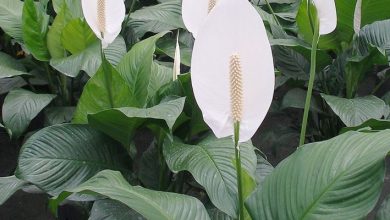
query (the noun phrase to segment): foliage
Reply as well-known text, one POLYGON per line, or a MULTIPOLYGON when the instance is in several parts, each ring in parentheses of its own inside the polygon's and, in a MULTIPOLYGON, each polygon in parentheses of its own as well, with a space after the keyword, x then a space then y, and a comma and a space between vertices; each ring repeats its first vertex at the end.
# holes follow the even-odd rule
MULTIPOLYGON (((218 139, 212 135, 195 100, 191 84, 191 58, 194 39, 184 26, 181 16, 181 0, 144 1, 126 0, 127 13, 120 35, 103 51, 99 41, 85 21, 79 0, 0 0, 0 93, 2 110, 0 128, 8 133, 11 140, 21 147, 15 173, 0 178, 0 204, 4 203, 13 193, 28 186, 36 186, 50 197, 53 211, 65 200, 87 200, 85 207, 91 219, 233 219, 237 216, 238 198, 233 143, 230 137, 218 139), (175 81, 172 77, 177 38, 181 53, 181 73, 175 81)), ((312 32, 305 5, 298 0, 252 0, 251 2, 264 20, 274 56, 276 83, 273 103, 263 127, 258 132, 259 138, 241 145, 246 212, 245 219, 363 219, 376 206, 384 181, 386 156, 390 150, 390 94, 389 90, 390 66, 390 5, 387 0, 335 1, 339 25, 334 32, 320 37, 317 53, 316 74, 310 108, 306 145, 298 148, 298 137, 309 79, 312 32), (279 163, 271 159, 286 151, 293 152, 279 163)), ((388 198, 381 207, 376 219, 389 219, 389 200, 388 198)))

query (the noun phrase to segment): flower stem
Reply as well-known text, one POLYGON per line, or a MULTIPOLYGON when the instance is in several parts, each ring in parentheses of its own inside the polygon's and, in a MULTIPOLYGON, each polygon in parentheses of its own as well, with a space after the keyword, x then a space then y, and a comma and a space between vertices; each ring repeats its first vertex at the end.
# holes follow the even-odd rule
POLYGON ((244 219, 244 205, 242 177, 241 170, 242 170, 241 165, 241 160, 239 142, 239 134, 240 124, 239 122, 235 122, 234 125, 234 137, 235 153, 236 161, 237 181, 238 192, 239 210, 239 220, 244 219))
POLYGON ((312 95, 314 84, 316 72, 316 62, 317 50, 319 38, 319 23, 317 20, 314 25, 314 33, 312 42, 311 55, 310 77, 309 81, 304 110, 304 112, 301 131, 300 136, 299 146, 302 146, 305 142, 308 118, 310 109, 312 95))

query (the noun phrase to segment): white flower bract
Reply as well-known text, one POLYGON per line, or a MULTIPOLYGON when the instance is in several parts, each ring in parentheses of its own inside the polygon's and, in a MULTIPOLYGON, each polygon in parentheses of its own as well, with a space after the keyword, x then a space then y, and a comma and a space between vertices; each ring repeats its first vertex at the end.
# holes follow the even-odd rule
POLYGON ((85 18, 92 30, 96 35, 102 42, 103 48, 107 47, 111 43, 112 43, 119 34, 121 30, 123 19, 124 21, 126 11, 125 6, 123 0, 81 0, 83 12, 85 18))
POLYGON ((240 142, 248 141, 254 134, 264 119, 272 102, 275 80, 273 60, 270 46, 262 19, 250 3, 245 0, 220 0, 199 30, 195 41, 192 58, 191 73, 193 89, 198 104, 202 111, 204 119, 218 138, 232 136, 234 132, 234 119, 240 119, 240 142), (232 85, 231 70, 240 72, 239 79, 235 78, 237 84, 232 85), (242 87, 234 90, 241 94, 232 95, 232 86, 242 87), (240 115, 232 115, 234 111, 240 115), (234 98, 240 99, 234 102, 234 98), (235 105, 237 109, 232 109, 235 105))
POLYGON ((320 28, 319 31, 320 35, 323 35, 328 34, 332 32, 336 29, 337 25, 337 15, 336 8, 334 0, 313 0, 314 3, 316 7, 320 24, 320 28))

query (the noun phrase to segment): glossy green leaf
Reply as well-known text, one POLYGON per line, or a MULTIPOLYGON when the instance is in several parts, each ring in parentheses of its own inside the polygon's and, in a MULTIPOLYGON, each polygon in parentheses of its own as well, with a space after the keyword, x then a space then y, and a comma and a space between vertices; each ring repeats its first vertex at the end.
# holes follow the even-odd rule
POLYGON ((68 8, 73 17, 83 17, 83 15, 81 5, 81 1, 79 0, 52 0, 53 7, 56 12, 59 13, 62 9, 64 6, 68 8))
POLYGON ((5 32, 13 38, 20 42, 24 41, 23 40, 22 25, 22 20, 23 2, 19 0, 0 0, 0 28, 4 30, 4 32, 5 32))
POLYGON ((88 115, 88 123, 98 129, 124 144, 125 146, 129 146, 132 138, 137 128, 139 127, 148 120, 157 122, 157 123, 161 121, 166 124, 169 129, 172 129, 177 119, 183 110, 185 98, 177 99, 161 103, 153 107, 144 109, 142 108, 126 107, 110 109, 88 115))
POLYGON ((21 136, 30 124, 31 120, 35 118, 55 97, 55 95, 47 94, 36 94, 32 92, 25 90, 21 89, 17 89, 10 92, 6 97, 4 101, 2 112, 3 120, 4 124, 12 133, 12 137, 17 138, 21 136))
POLYGON ((212 220, 233 220, 233 218, 216 208, 212 208, 207 210, 209 215, 211 219, 212 220))
POLYGON ((139 214, 130 208, 126 205, 120 202, 113 200, 107 199, 103 199, 105 200, 99 200, 94 202, 89 219, 90 220, 143 220, 144 218, 139 214))
POLYGON ((0 95, 7 93, 12 90, 18 88, 22 87, 28 84, 26 82, 22 77, 17 76, 17 77, 10 78, 6 78, 0 79, 0 95))
POLYGON ((119 172, 106 170, 99 173, 95 176, 75 189, 69 190, 72 192, 94 192, 105 196, 111 199, 116 200, 126 205, 142 215, 147 219, 154 220, 170 220, 197 219, 208 220, 210 219, 202 203, 198 199, 186 195, 164 192, 155 191, 143 188, 139 186, 131 186, 123 177, 119 172))
POLYGON ((73 54, 76 54, 81 52, 94 43, 98 40, 97 38, 88 25, 87 22, 79 18, 69 21, 66 25, 62 31, 61 37, 61 41, 64 48, 73 54))
POLYGON ((158 33, 175 29, 182 28, 184 29, 184 24, 181 17, 181 0, 172 0, 167 2, 156 5, 143 8, 134 12, 130 14, 131 21, 130 19, 129 25, 134 29, 136 36, 141 37, 147 32, 158 33))
POLYGON ((263 183, 267 176, 273 172, 274 168, 268 161, 261 156, 257 154, 257 162, 256 171, 255 175, 256 181, 260 186, 261 188, 262 183, 263 183))
MULTIPOLYGON (((157 42, 157 46, 158 50, 159 51, 167 55, 173 59, 174 59, 176 47, 176 41, 172 38, 163 38, 157 42)), ((191 66, 191 60, 192 52, 192 48, 191 48, 184 44, 180 42, 179 43, 180 47, 181 59, 181 63, 187 66, 191 66)))
POLYGON ((131 91, 125 81, 117 71, 105 60, 97 73, 89 80, 85 86, 77 106, 73 121, 75 123, 80 123, 84 124, 88 122, 87 118, 88 114, 94 114, 107 109, 124 107, 133 106, 134 100, 130 98, 131 91))
POLYGON ((172 68, 161 65, 155 62, 153 62, 151 71, 151 75, 150 82, 148 88, 148 92, 149 96, 154 96, 159 89, 163 86, 167 84, 172 81, 172 74, 173 70, 172 68))
POLYGON ((72 17, 71 17, 69 9, 65 6, 64 6, 61 11, 59 11, 52 24, 48 32, 47 37, 47 46, 50 54, 52 58, 62 58, 66 56, 66 51, 63 45, 62 46, 61 38, 62 32, 65 27, 72 17))
POLYGON ((33 0, 26 0, 24 3, 22 19, 23 23, 22 22, 23 40, 27 48, 33 55, 37 59, 41 61, 48 61, 50 58, 50 54, 47 47, 47 34, 49 21, 49 17, 44 10, 43 6, 40 4, 35 4, 33 0))
POLYGON ((8 54, 0 52, 0 80, 1 78, 5 78, 23 75, 29 75, 31 74, 27 73, 25 67, 19 62, 15 59, 8 55, 8 54))
POLYGON ((383 20, 390 19, 390 14, 388 13, 390 9, 390 5, 388 1, 386 0, 362 0, 361 11, 361 27, 365 26, 365 25, 373 23, 373 22, 383 20))
POLYGON ((134 103, 133 107, 145 107, 147 100, 155 94, 149 94, 149 89, 150 83, 152 76, 152 72, 153 56, 156 46, 156 41, 167 33, 163 32, 140 42, 133 46, 131 50, 127 53, 118 65, 117 68, 118 71, 126 81, 130 88, 130 93, 128 93, 128 99, 131 100, 131 103, 134 103))
MULTIPOLYGON (((50 64, 51 66, 60 72, 70 77, 77 77, 81 70, 85 71, 88 75, 92 77, 98 70, 101 64, 101 50, 100 43, 96 42, 81 52, 72 55, 68 57, 62 58, 51 59, 50 64)), ((118 37, 113 43, 108 46, 104 51, 106 58, 110 63, 114 65, 118 63, 119 61, 124 55, 126 53, 126 49, 123 45, 123 37, 118 37)))
POLYGON ((81 125, 63 124, 44 128, 33 135, 28 139, 22 147, 19 157, 17 170, 15 174, 18 178, 28 181, 39 187, 52 195, 56 195, 66 189, 74 188, 90 178, 100 171, 106 169, 119 170, 124 172, 128 172, 127 168, 128 158, 126 153, 119 143, 115 142, 110 138, 86 125, 81 125))
POLYGON ((19 179, 14 176, 9 176, 11 177, 0 177, 0 205, 1 205, 10 197, 17 191, 21 189, 24 186, 28 184, 27 182, 19 179))
MULTIPOLYGON (((164 155, 168 165, 173 172, 177 172, 185 170, 190 172, 194 177, 196 181, 204 187, 210 199, 216 207, 235 218, 238 206, 237 201, 237 190, 236 169, 232 162, 235 157, 234 143, 231 138, 218 139, 213 136, 212 135, 195 145, 188 145, 175 141, 171 144, 168 140, 164 146, 164 155)), ((240 145, 242 166, 250 175, 254 176, 256 169, 256 156, 254 152, 254 147, 249 143, 244 143, 240 145)))
MULTIPOLYGON (((283 98, 281 105, 281 109, 290 108, 304 109, 305 105, 306 93, 308 93, 304 90, 297 88, 295 88, 288 91, 283 98)), ((322 111, 316 100, 312 96, 311 105, 311 111, 319 112, 323 112, 322 111)))
POLYGON ((327 103, 331 108, 340 118, 346 126, 351 127, 357 126, 370 119, 380 119, 387 114, 387 106, 384 101, 374 96, 360 97, 353 99, 347 99, 334 96, 324 95, 326 94, 321 94, 327 103))
POLYGON ((342 128, 341 132, 339 133, 344 133, 350 131, 360 131, 364 130, 369 131, 378 131, 383 130, 390 129, 390 120, 385 120, 369 119, 360 125, 353 127, 348 127, 342 128))
POLYGON ((355 219, 363 219, 374 207, 379 197, 384 179, 385 165, 384 160, 390 149, 390 129, 375 133, 369 133, 349 132, 327 141, 309 144, 299 148, 296 152, 279 164, 272 173, 265 179, 264 183, 246 202, 246 206, 254 220, 292 219, 296 220, 311 219, 332 219, 336 220, 355 219))

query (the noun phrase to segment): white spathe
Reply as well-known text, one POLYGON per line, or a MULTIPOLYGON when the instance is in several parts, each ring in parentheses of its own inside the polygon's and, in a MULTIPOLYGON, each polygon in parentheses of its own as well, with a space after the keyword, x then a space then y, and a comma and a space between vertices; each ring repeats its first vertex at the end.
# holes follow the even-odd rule
MULTIPOLYGON (((195 39, 196 37, 199 29, 203 24, 209 13, 209 5, 211 0, 183 0, 182 3, 182 15, 183 21, 188 31, 190 31, 193 35, 195 39)), ((222 0, 216 0, 217 3, 222 0)))
POLYGON ((123 19, 124 21, 126 10, 125 5, 123 0, 104 0, 105 5, 104 10, 105 29, 103 32, 103 38, 101 34, 102 30, 99 29, 98 10, 98 0, 81 0, 84 17, 91 28, 96 35, 102 42, 103 48, 106 48, 109 44, 113 42, 119 34, 121 30, 123 19))
POLYGON ((333 0, 313 0, 314 3, 316 7, 320 24, 320 28, 319 31, 320 35, 324 35, 328 34, 332 32, 336 29, 337 25, 337 14, 336 10, 335 1, 333 0))
POLYGON ((240 142, 244 142, 250 139, 254 134, 264 119, 272 102, 275 81, 274 68, 271 48, 263 22, 260 16, 250 3, 246 0, 223 0, 213 10, 198 33, 195 41, 192 58, 191 73, 193 89, 198 104, 202 111, 205 122, 210 126, 216 136, 220 138, 233 135, 234 128, 232 116, 230 90, 230 74, 229 69, 230 59, 233 54, 238 54, 240 57, 242 72, 242 85, 243 89, 242 100, 242 115, 240 123, 240 142))

